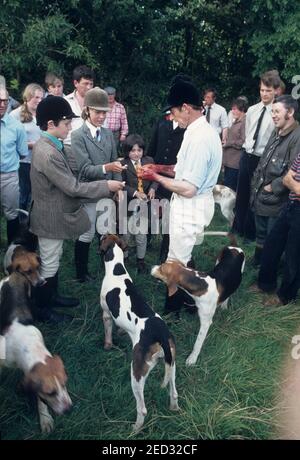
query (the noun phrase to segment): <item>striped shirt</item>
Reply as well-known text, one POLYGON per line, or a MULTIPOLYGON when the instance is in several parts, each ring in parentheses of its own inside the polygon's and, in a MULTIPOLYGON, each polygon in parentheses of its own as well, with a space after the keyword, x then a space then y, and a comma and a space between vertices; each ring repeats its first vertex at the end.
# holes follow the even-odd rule
MULTIPOLYGON (((296 175, 294 177, 295 180, 299 182, 300 182, 300 152, 297 157, 295 159, 291 167, 291 170, 295 172, 296 172, 296 175)), ((289 199, 292 201, 296 200, 299 201, 300 201, 300 195, 297 195, 295 192, 291 191, 289 195, 289 199)))
POLYGON ((120 131, 120 135, 126 136, 128 133, 128 125, 126 113, 125 109, 123 105, 117 102, 115 102, 112 108, 107 114, 106 119, 103 126, 109 129, 113 132, 118 131, 120 131))

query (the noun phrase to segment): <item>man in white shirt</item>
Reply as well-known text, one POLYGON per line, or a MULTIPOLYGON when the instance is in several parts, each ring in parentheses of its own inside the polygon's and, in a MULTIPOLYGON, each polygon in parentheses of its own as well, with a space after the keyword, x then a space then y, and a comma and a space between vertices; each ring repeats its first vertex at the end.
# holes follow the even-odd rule
POLYGON ((228 123, 228 119, 227 114, 225 108, 215 102, 216 98, 216 90, 211 88, 207 88, 204 93, 204 106, 206 113, 206 120, 212 127, 216 129, 222 140, 222 144, 225 144, 227 139, 228 123))
POLYGON ((95 76, 93 70, 88 67, 84 65, 81 65, 76 67, 73 71, 73 77, 74 91, 66 96, 65 97, 72 109, 73 113, 79 117, 72 120, 72 129, 69 133, 67 137, 64 141, 64 145, 71 146, 71 132, 81 127, 83 123, 81 116, 84 105, 84 98, 86 94, 89 89, 93 88, 95 76))
MULTIPOLYGON (((194 245, 199 244, 203 241, 204 228, 210 224, 214 214, 214 202, 212 190, 217 181, 221 167, 222 157, 222 147, 220 139, 216 131, 208 124, 203 112, 202 104, 199 92, 191 81, 179 77, 174 79, 174 83, 171 87, 168 98, 168 107, 174 119, 181 128, 186 128, 181 147, 178 153, 174 179, 154 173, 153 180, 172 192, 170 211, 170 242, 168 259, 176 259, 187 265, 191 258, 194 245)), ((166 311, 177 311, 184 302, 182 291, 176 289, 169 290, 165 306, 166 311)))
POLYGON ((267 74, 261 75, 260 84, 260 95, 261 101, 249 108, 246 115, 245 142, 243 146, 239 168, 239 172, 235 213, 235 219, 233 225, 233 231, 241 235, 247 240, 255 240, 256 231, 254 217, 249 205, 251 188, 251 179, 269 139, 274 129, 274 125, 271 114, 272 104, 276 94, 276 89, 279 85, 279 76, 267 74))

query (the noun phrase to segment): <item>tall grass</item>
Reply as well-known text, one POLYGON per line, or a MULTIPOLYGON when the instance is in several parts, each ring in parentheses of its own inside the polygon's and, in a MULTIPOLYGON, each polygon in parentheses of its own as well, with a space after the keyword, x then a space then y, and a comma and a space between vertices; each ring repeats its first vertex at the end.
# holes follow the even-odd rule
MULTIPOLYGON (((48 436, 41 434, 36 413, 19 387, 20 373, 9 369, 2 369, 0 395, 0 419, 2 439, 151 439, 155 440, 220 439, 267 439, 275 436, 275 408, 281 364, 286 353, 290 351, 292 335, 300 322, 299 304, 280 308, 262 307, 262 296, 248 293, 248 288, 255 278, 255 273, 248 262, 242 285, 232 298, 228 311, 217 311, 197 363, 194 367, 185 367, 185 361, 192 349, 199 327, 199 317, 183 312, 180 320, 176 320, 170 315, 165 318, 176 339, 177 347, 177 386, 179 397, 180 413, 169 412, 168 391, 160 388, 164 370, 162 365, 155 368, 148 378, 145 389, 145 399, 148 412, 143 430, 137 434, 132 434, 132 425, 135 420, 136 408, 130 384, 131 345, 127 335, 114 334, 114 348, 108 352, 103 350, 103 329, 99 295, 104 269, 94 243, 91 249, 90 271, 98 274, 97 283, 80 285, 74 280, 73 243, 67 242, 60 272, 60 291, 80 297, 81 306, 73 311, 74 317, 71 323, 56 326, 45 324, 39 324, 49 350, 60 355, 64 362, 69 377, 68 388, 74 404, 72 412, 65 416, 55 416, 55 430, 48 436)), ((128 268, 137 286, 156 311, 162 313, 166 288, 149 275, 137 275, 135 267, 135 255, 132 254, 128 268)), ((212 267, 220 248, 228 242, 222 237, 207 237, 203 245, 195 248, 195 258, 197 267, 202 270, 212 267)), ((157 262, 159 250, 159 237, 154 237, 146 258, 148 266, 157 262)), ((210 229, 223 229, 226 225, 218 211, 210 229)), ((248 261, 253 251, 253 245, 244 246, 248 261)))

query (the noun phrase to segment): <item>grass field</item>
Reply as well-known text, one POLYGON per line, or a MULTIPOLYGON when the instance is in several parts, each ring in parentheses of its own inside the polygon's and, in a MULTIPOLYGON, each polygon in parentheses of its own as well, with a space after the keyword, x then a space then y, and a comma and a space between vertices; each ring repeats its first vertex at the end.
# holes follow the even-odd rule
MULTIPOLYGON (((281 308, 266 308, 262 306, 262 295, 248 293, 248 288, 255 278, 255 272, 247 262, 243 283, 233 297, 228 311, 217 311, 197 363, 192 369, 185 366, 185 361, 192 348, 199 326, 198 317, 183 312, 180 322, 170 316, 165 318, 176 339, 177 347, 177 386, 179 397, 180 413, 171 413, 168 408, 168 390, 160 388, 165 366, 159 364, 150 375, 145 388, 145 399, 148 412, 143 430, 134 436, 130 431, 136 415, 136 407, 130 384, 131 345, 128 337, 115 335, 115 347, 109 352, 103 351, 103 328, 99 297, 103 268, 94 244, 91 251, 91 271, 98 272, 98 281, 93 285, 80 285, 74 280, 73 243, 69 241, 66 245, 60 276, 60 291, 81 297, 81 306, 73 311, 74 318, 71 323, 58 326, 39 324, 50 352, 61 355, 69 377, 68 388, 74 404, 72 412, 65 416, 55 416, 55 428, 49 437, 41 434, 36 413, 19 387, 21 373, 8 369, 2 370, 0 396, 0 420, 2 439, 48 439, 113 440, 142 439, 165 440, 212 439, 269 439, 275 436, 275 407, 279 373, 284 355, 290 351, 292 337, 296 332, 300 323, 299 303, 281 308)), ((136 274, 133 255, 127 269, 147 300, 157 312, 162 313, 166 288, 149 275, 142 276, 136 274)), ((214 263, 219 250, 228 241, 221 237, 207 237, 203 245, 195 248, 196 267, 202 270, 209 269, 214 263)), ((159 237, 155 237, 146 259, 149 267, 156 262, 159 249, 159 237)), ((219 230, 226 228, 226 223, 217 211, 210 229, 219 230)), ((253 245, 243 246, 248 260, 253 251, 253 245)), ((1 262, 4 251, 2 239, 1 262)))

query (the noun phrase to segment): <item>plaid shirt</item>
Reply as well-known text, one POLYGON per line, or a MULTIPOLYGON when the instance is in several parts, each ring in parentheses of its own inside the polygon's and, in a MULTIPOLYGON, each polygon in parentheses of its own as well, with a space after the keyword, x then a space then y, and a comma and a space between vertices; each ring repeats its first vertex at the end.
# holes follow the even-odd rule
POLYGON ((128 125, 126 113, 125 109, 123 105, 117 102, 115 102, 112 108, 107 114, 106 119, 105 126, 113 132, 118 131, 120 131, 120 135, 126 136, 128 133, 128 125))
MULTIPOLYGON (((295 159, 291 167, 291 170, 295 172, 296 172, 295 179, 296 181, 300 182, 300 152, 297 157, 295 159)), ((289 195, 290 200, 296 200, 300 201, 300 195, 297 195, 295 192, 291 191, 289 195)))

